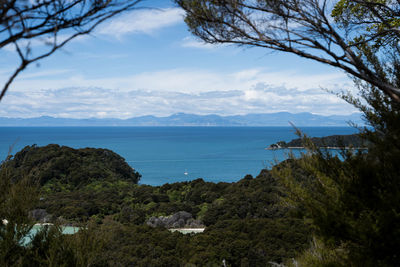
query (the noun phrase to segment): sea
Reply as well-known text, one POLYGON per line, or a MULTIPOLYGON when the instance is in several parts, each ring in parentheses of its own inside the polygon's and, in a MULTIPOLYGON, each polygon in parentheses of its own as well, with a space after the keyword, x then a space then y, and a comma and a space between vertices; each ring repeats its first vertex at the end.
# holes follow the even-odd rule
MULTIPOLYGON (((281 141, 288 141, 297 138, 294 127, 0 127, 0 159, 5 159, 7 155, 14 154, 26 146, 35 144, 39 146, 50 144, 57 144, 77 148, 93 147, 110 149, 123 157, 129 165, 142 175, 140 184, 156 185, 193 180, 199 178, 212 182, 235 182, 247 175, 257 176, 263 168, 269 168, 277 162, 284 160, 288 157, 288 150, 265 150, 269 145, 281 141)), ((349 134, 356 133, 357 129, 350 127, 300 127, 301 131, 312 137, 318 137, 337 134, 349 134)))

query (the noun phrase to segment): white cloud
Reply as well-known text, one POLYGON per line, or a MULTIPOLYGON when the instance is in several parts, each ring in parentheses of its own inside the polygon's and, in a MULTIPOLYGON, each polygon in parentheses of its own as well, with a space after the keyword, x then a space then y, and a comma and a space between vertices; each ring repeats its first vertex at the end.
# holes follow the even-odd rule
POLYGON ((55 90, 43 90, 23 93, 15 92, 10 92, 0 107, 0 116, 19 117, 33 117, 45 115, 51 116, 80 118, 97 117, 129 118, 130 117, 150 114, 159 116, 163 116, 178 112, 205 114, 214 113, 224 115, 255 113, 264 113, 284 111, 294 112, 310 112, 322 114, 347 114, 355 111, 342 102, 338 102, 336 97, 322 92, 317 92, 313 95, 303 95, 300 91, 291 95, 280 95, 266 91, 256 90, 243 91, 205 92, 200 94, 193 92, 188 93, 140 90, 133 90, 115 93, 115 90, 102 88, 88 87, 75 87, 55 90))
POLYGON ((236 72, 231 75, 236 81, 245 80, 249 80, 257 78, 258 75, 262 74, 261 70, 259 69, 247 69, 243 70, 236 72))
POLYGON ((289 72, 270 72, 264 69, 245 69, 235 72, 222 72, 218 73, 205 70, 185 69, 173 69, 161 71, 141 73, 127 76, 95 79, 86 77, 82 74, 76 74, 67 70, 50 70, 51 74, 62 74, 67 77, 63 79, 51 77, 45 80, 46 69, 30 75, 31 79, 17 79, 0 106, 0 116, 21 117, 46 115, 82 118, 89 117, 113 117, 122 118, 150 114, 161 116, 179 112, 206 114, 214 113, 224 115, 277 112, 281 111, 298 112, 306 111, 325 115, 336 114, 348 114, 355 111, 353 107, 333 95, 323 91, 321 87, 335 90, 349 88, 351 83, 345 75, 335 73, 308 75, 303 75, 293 71, 289 72))
MULTIPOLYGON (((110 35, 120 39, 123 35, 139 33, 151 34, 160 29, 174 25, 183 21, 184 10, 177 8, 166 8, 164 9, 151 9, 135 10, 131 12, 111 19, 100 25, 96 31, 97 34, 110 35)), ((73 34, 59 33, 55 39, 54 35, 50 33, 50 34, 30 40, 19 40, 18 43, 19 47, 24 50, 27 48, 39 47, 43 47, 47 46, 51 48, 54 42, 61 43, 71 36, 73 34)), ((81 35, 74 38, 71 42, 84 41, 91 37, 88 35, 81 35)), ((10 44, 1 49, 8 52, 16 52, 15 44, 10 44)))
POLYGON ((156 9, 136 10, 111 20, 100 27, 97 33, 106 35, 110 35, 120 39, 124 35, 129 34, 142 33, 147 34, 151 34, 160 29, 174 25, 178 23, 183 22, 184 11, 179 8, 167 8, 163 9, 156 9))
POLYGON ((181 46, 185 48, 193 48, 202 49, 206 49, 210 50, 215 49, 221 46, 221 45, 212 44, 203 42, 203 41, 198 40, 191 37, 185 37, 182 41, 181 46))

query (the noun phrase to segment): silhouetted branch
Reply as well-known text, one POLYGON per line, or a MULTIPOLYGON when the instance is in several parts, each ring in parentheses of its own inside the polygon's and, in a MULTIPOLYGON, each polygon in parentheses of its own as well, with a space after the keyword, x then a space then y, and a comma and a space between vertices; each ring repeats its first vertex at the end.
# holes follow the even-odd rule
POLYGON ((131 0, 0 0, 0 49, 13 45, 15 48, 21 62, 6 82, 1 90, 0 97, 0 101, 4 96, 12 83, 15 79, 28 65, 51 55, 70 41, 79 36, 89 34, 101 23, 120 13, 134 9, 141 0, 129 1, 131 0), (33 56, 32 45, 31 41, 37 41, 41 42, 48 47, 47 51, 42 51, 37 55, 33 56), (62 32, 62 38, 59 37, 62 32))

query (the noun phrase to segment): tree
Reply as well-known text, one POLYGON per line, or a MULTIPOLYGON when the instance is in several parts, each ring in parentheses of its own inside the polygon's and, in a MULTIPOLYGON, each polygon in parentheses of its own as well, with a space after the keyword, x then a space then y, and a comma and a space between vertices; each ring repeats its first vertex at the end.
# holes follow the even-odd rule
POLYGON ((11 169, 6 167, 2 164, 0 167, 0 246, 0 265, 7 266, 17 265, 25 253, 24 243, 34 224, 33 220, 28 216, 28 212, 33 209, 38 200, 38 189, 34 182, 22 177, 18 180, 11 180, 9 174, 11 169))
POLYGON ((400 88, 384 73, 393 72, 399 64, 400 10, 400 5, 398 1, 386 0, 342 0, 336 1, 316 0, 175 0, 186 12, 185 21, 194 35, 209 43, 227 43, 255 47, 261 47, 291 53, 339 68, 354 77, 370 83, 396 102, 400 102, 400 88))
POLYGON ((139 0, 0 0, 0 49, 10 46, 14 46, 20 60, 19 65, 3 86, 0 95, 0 102, 6 93, 9 87, 18 74, 24 70, 28 65, 51 55, 69 42, 77 37, 91 33, 99 24, 113 17, 118 14, 131 10, 141 1, 139 0), (37 49, 33 50, 33 44, 36 42, 42 43, 46 48, 41 47, 37 49))
POLYGON ((333 2, 314 0, 261 0, 257 1, 235 0, 212 0, 206 1, 178 0, 178 4, 187 11, 186 21, 193 33, 205 41, 212 43, 230 43, 249 46, 257 46, 295 54, 340 68, 352 75, 360 93, 360 99, 346 94, 341 96, 361 111, 369 127, 361 128, 361 137, 368 141, 368 150, 354 151, 343 149, 339 155, 332 154, 329 150, 319 149, 307 137, 303 136, 304 145, 308 150, 299 158, 294 157, 274 168, 274 172, 287 194, 285 201, 312 224, 316 238, 313 247, 303 255, 297 263, 303 266, 397 266, 399 255, 397 249, 400 245, 400 168, 398 161, 400 154, 400 74, 399 45, 400 5, 399 1, 343 0, 333 2))
POLYGON ((38 180, 23 174, 17 176, 13 176, 13 167, 8 164, 11 159, 10 155, 5 161, 0 164, 0 266, 89 266, 97 262, 106 241, 104 235, 99 235, 98 229, 96 225, 90 221, 81 227, 78 232, 73 235, 69 235, 63 234, 63 230, 58 221, 53 225, 49 225, 34 229, 35 221, 30 214, 37 206, 40 202, 41 189, 38 180))
POLYGON ((359 99, 347 98, 347 100, 361 109, 370 127, 363 129, 361 134, 362 138, 368 141, 368 150, 353 151, 349 150, 343 150, 340 155, 334 155, 327 150, 318 149, 308 138, 303 138, 304 144, 309 150, 298 159, 293 158, 277 168, 275 172, 288 195, 286 201, 298 209, 301 216, 310 219, 315 230, 316 241, 313 247, 314 252, 308 252, 304 266, 395 266, 398 262, 398 252, 396 248, 400 246, 400 167, 397 160, 400 155, 400 116, 398 112, 400 105, 381 93, 378 89, 364 83, 359 83, 360 89, 368 106, 361 105, 359 99), (324 265, 320 264, 322 257, 326 257, 324 265), (334 261, 337 265, 325 265, 334 261))

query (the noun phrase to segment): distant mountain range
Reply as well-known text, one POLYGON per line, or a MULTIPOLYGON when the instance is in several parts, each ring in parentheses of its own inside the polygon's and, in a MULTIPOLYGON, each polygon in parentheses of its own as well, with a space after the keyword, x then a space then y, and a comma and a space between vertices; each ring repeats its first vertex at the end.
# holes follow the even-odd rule
POLYGON ((167 117, 145 116, 135 117, 127 119, 117 119, 109 118, 105 119, 95 118, 82 119, 60 118, 45 116, 33 118, 10 118, 0 117, 0 126, 289 126, 290 122, 297 126, 347 126, 349 121, 359 124, 363 124, 360 113, 355 113, 347 116, 339 115, 324 116, 307 113, 298 113, 294 114, 286 112, 280 112, 278 113, 254 114, 227 116, 211 115, 200 115, 181 113, 174 114, 167 117))

